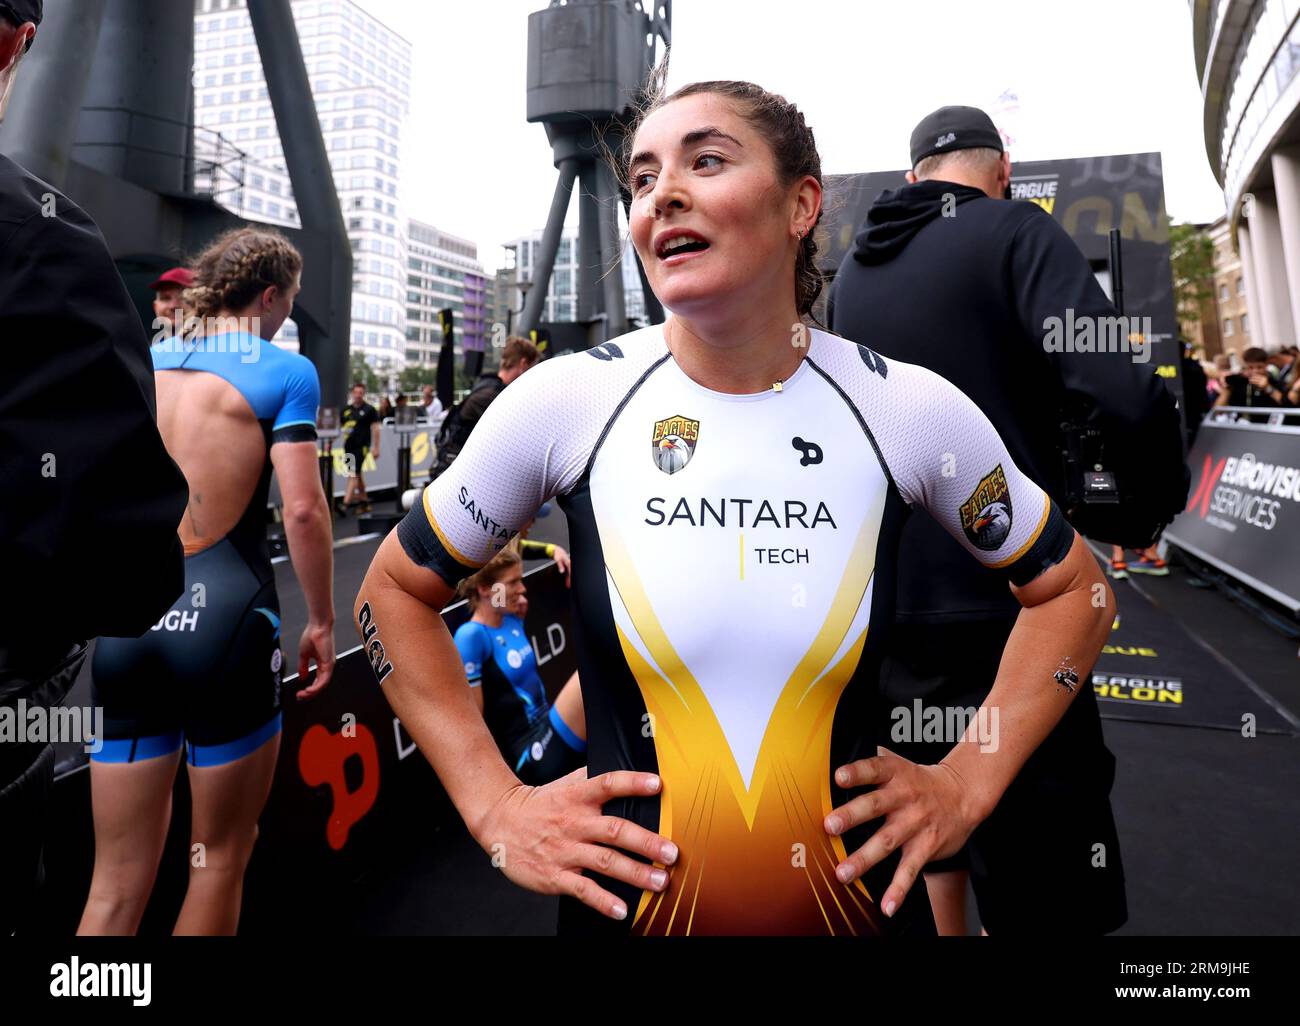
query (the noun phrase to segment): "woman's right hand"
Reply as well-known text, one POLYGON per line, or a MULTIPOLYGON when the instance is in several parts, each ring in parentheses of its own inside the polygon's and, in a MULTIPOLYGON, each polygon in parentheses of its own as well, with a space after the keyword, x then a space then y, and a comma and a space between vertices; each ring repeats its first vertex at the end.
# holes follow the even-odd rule
POLYGON ((543 894, 568 894, 612 919, 623 920, 629 913, 624 903, 581 872, 586 868, 644 890, 661 891, 667 887, 668 873, 663 869, 642 863, 616 849, 624 849, 671 867, 678 857, 678 848, 669 840, 622 818, 604 815, 601 807, 615 798, 659 794, 660 780, 655 774, 617 770, 588 779, 582 768, 541 787, 520 785, 506 792, 486 816, 476 839, 515 884, 543 894))
POLYGON ((312 699, 328 685, 334 672, 335 662, 333 623, 310 623, 304 628, 300 641, 298 663, 299 682, 305 682, 308 678, 310 661, 316 662, 316 672, 314 681, 297 692, 297 701, 312 699))

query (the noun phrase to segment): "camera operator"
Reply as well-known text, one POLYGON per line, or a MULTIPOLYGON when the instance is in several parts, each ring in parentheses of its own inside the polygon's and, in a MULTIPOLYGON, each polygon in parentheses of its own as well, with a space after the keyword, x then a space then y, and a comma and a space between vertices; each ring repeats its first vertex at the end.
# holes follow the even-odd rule
MULTIPOLYGON (((1012 167, 998 131, 983 110, 947 106, 925 117, 912 133, 908 185, 879 195, 836 277, 828 306, 831 329, 888 357, 928 367, 961 388, 990 418, 1017 464, 1065 510, 1068 491, 1062 457, 1062 411, 1070 400, 1089 404, 1093 422, 1141 453, 1146 484, 1162 494, 1153 528, 1183 506, 1187 485, 1177 412, 1172 398, 1149 366, 1137 365, 1129 353, 1048 352, 1044 337, 1049 317, 1116 317, 1084 256, 1051 216, 1031 203, 1008 202, 1012 167)), ((1085 680, 1082 693, 960 854, 927 867, 927 882, 941 933, 964 933, 965 867, 969 867, 982 922, 989 934, 1038 933, 1097 934, 1117 929, 1127 917, 1123 872, 1109 796, 1115 760, 1104 744, 1095 697, 1085 680), (1098 843, 1104 845, 1105 867, 1094 861, 1098 843)), ((881 665, 881 687, 888 705, 909 707, 915 698, 937 706, 978 707, 996 679, 1001 652, 1019 610, 998 575, 974 564, 929 516, 913 516, 903 530, 899 561, 896 622, 881 665)), ((938 762, 958 739, 924 743, 899 744, 899 753, 916 761, 938 762)))

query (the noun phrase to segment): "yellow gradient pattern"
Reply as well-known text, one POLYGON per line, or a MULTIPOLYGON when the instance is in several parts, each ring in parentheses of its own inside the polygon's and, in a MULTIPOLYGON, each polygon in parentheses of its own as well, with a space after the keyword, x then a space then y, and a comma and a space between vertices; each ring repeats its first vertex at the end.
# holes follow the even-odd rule
POLYGON ((748 790, 724 733, 701 688, 669 640, 620 541, 609 532, 601 532, 607 567, 652 666, 620 628, 619 641, 652 719, 657 760, 663 784, 659 832, 677 842, 681 853, 665 893, 644 892, 634 916, 633 932, 651 935, 722 934, 875 934, 884 920, 861 881, 847 886, 835 879, 834 868, 847 855, 841 839, 827 835, 822 822, 831 809, 830 764, 831 733, 837 703, 861 656, 867 636, 864 627, 836 664, 829 665, 848 634, 869 583, 879 528, 878 511, 861 525, 825 621, 782 689, 765 730, 748 790))

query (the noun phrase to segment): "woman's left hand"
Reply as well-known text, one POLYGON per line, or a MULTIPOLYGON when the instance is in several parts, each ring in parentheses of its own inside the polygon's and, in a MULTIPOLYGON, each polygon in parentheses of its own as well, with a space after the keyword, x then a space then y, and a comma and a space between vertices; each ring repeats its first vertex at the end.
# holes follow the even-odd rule
POLYGON ((901 848, 902 857, 891 883, 879 902, 887 917, 893 915, 928 862, 953 854, 963 845, 979 821, 972 818, 966 784, 951 766, 916 764, 880 746, 877 757, 861 760, 837 769, 835 779, 842 788, 876 785, 872 792, 858 796, 831 812, 823 823, 828 834, 839 835, 851 828, 884 816, 884 822, 860 849, 849 854, 836 870, 837 879, 848 884, 888 856, 894 849, 901 848))
POLYGON ((571 587, 571 579, 570 575, 571 567, 571 563, 569 555, 565 549, 557 545, 555 548, 553 557, 556 563, 558 571, 565 577, 566 586, 571 587))

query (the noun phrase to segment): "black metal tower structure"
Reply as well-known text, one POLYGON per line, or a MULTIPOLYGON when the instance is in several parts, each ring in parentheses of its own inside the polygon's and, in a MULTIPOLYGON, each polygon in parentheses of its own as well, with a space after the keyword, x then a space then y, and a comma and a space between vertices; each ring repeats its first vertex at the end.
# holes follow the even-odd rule
MULTIPOLYGON (((632 117, 632 104, 644 88, 655 63, 656 40, 671 44, 671 0, 552 0, 548 8, 529 16, 527 78, 527 119, 544 124, 559 176, 531 283, 518 326, 522 334, 537 326, 545 301, 574 184, 579 185, 578 322, 603 322, 603 331, 590 340, 593 345, 626 332, 627 320, 620 260, 617 203, 629 210, 630 200, 600 155, 600 139, 612 150, 619 151, 632 117)), ((647 313, 652 322, 662 322, 663 310, 653 294, 638 260, 647 313)))
MULTIPOLYGON (((247 223, 218 202, 243 186, 244 154, 218 133, 194 127, 192 73, 194 50, 194 0, 47 0, 35 47, 23 60, 9 111, 0 128, 0 150, 60 189, 95 218, 143 315, 148 307, 147 282, 227 229, 247 223)), ((352 253, 288 0, 249 0, 247 5, 302 228, 279 228, 304 254, 303 286, 294 310, 302 352, 314 361, 320 376, 323 405, 342 405, 347 384, 352 282, 352 253)))

